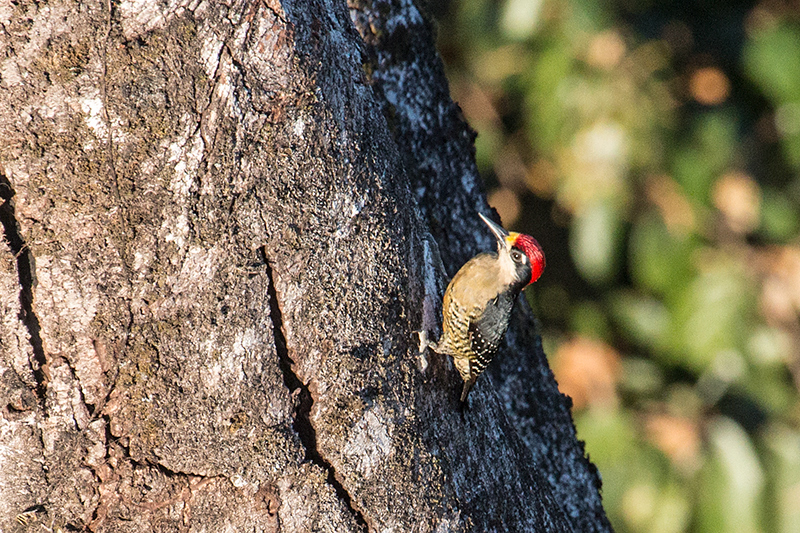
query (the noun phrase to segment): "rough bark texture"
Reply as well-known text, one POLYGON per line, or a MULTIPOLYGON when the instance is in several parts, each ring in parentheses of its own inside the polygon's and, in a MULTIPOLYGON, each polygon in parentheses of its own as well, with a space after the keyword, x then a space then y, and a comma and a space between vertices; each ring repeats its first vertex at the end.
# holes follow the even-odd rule
POLYGON ((466 411, 458 408, 459 379, 449 359, 417 356, 412 332, 425 326, 438 335, 438 306, 447 277, 468 257, 492 246, 475 213, 487 210, 471 155, 473 135, 451 102, 429 22, 412 2, 228 2, 55 2, 0 3, 0 217, 5 235, 0 251, 0 531, 55 527, 104 531, 610 531, 598 494, 599 481, 575 436, 566 399, 557 390, 525 303, 519 304, 508 340, 488 376, 479 380, 466 411))

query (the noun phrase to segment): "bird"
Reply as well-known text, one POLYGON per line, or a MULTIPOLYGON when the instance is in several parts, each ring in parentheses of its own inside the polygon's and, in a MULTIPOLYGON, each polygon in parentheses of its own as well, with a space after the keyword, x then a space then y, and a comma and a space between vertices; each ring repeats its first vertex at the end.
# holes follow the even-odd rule
POLYGON ((426 331, 421 339, 421 351, 429 348, 436 354, 453 356, 455 366, 464 382, 460 401, 465 402, 470 390, 479 376, 492 360, 508 327, 512 309, 517 297, 523 289, 539 279, 545 267, 545 255, 537 240, 529 235, 508 231, 479 212, 480 219, 489 227, 497 242, 497 253, 480 253, 463 265, 449 283, 443 298, 442 315, 442 334, 437 343, 428 342, 426 331))

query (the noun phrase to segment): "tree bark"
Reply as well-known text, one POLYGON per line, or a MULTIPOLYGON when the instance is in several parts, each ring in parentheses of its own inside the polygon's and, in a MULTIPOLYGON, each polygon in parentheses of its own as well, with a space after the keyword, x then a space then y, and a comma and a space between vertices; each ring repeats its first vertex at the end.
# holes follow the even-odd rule
POLYGON ((418 356, 413 332, 424 327, 438 334, 442 288, 462 262, 492 245, 476 214, 488 211, 472 158, 473 135, 450 100, 430 21, 410 0, 353 2, 156 2, 25 2, 0 4, 0 139, 0 212, 5 238, 0 244, 0 531, 50 528, 101 531, 611 531, 600 502, 598 477, 575 437, 567 398, 559 394, 528 309, 520 300, 507 342, 487 375, 479 380, 466 410, 459 407, 460 381, 450 361, 432 354, 418 356))

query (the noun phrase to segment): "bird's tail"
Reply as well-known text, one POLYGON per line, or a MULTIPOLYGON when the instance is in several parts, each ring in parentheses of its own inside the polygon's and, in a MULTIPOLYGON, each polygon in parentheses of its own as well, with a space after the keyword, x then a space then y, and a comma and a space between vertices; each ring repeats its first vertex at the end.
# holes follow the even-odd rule
POLYGON ((477 375, 473 375, 468 378, 464 383, 460 399, 461 402, 465 402, 468 395, 471 389, 477 378, 477 375))

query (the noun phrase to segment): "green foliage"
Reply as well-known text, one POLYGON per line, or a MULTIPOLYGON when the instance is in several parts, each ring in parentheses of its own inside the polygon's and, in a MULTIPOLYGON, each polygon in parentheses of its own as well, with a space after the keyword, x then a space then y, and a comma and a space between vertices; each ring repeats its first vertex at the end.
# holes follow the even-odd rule
POLYGON ((729 113, 706 113, 696 118, 696 123, 685 142, 680 144, 672 159, 672 172, 676 179, 692 200, 709 204, 709 196, 712 184, 733 162, 733 157, 737 147, 736 138, 737 120, 729 113))
POLYGON ((760 525, 763 512, 763 499, 765 483, 764 473, 755 449, 750 439, 743 429, 730 419, 720 417, 712 421, 709 428, 709 456, 699 476, 700 481, 705 490, 698 494, 698 529, 702 531, 715 532, 724 532, 735 531, 745 533, 755 533, 763 530, 760 525))
POLYGON ((744 70, 762 90, 776 107, 776 126, 783 135, 781 145, 788 161, 796 168, 800 168, 800 103, 797 98, 800 93, 800 62, 788 59, 800 56, 800 24, 781 21, 773 25, 769 25, 756 31, 752 39, 747 40, 744 50, 744 70))
POLYGON ((651 211, 645 214, 634 224, 630 234, 629 270, 636 285, 652 293, 666 298, 675 297, 682 287, 688 283, 694 275, 691 258, 699 246, 698 239, 690 233, 674 233, 670 231, 661 218, 651 211))
POLYGON ((621 335, 627 340, 640 347, 652 350, 656 354, 665 354, 669 347, 670 317, 668 310, 662 302, 656 299, 628 289, 621 289, 610 294, 608 310, 611 316, 619 327, 621 335))
POLYGON ((761 232, 766 238, 780 242, 788 242, 797 236, 800 223, 797 206, 782 192, 771 188, 765 188, 763 195, 761 221, 761 232))
POLYGON ((495 205, 508 226, 525 228, 543 241, 569 251, 570 264, 548 269, 530 292, 543 322, 543 340, 560 383, 574 398, 577 431, 602 474, 605 506, 617 532, 800 532, 798 489, 800 485, 800 322, 800 9, 781 2, 744 5, 708 4, 708 14, 675 2, 604 2, 595 0, 454 0, 441 22, 440 36, 453 94, 478 132, 477 159, 490 191, 500 188, 523 204, 518 221, 502 203, 495 205), (527 198, 550 203, 551 220, 534 228, 527 198), (609 397, 606 382, 612 379, 617 390, 609 397))
POLYGON ((786 60, 791 57, 797 57, 800 52, 800 29, 797 25, 785 22, 767 26, 756 31, 754 37, 746 41, 744 49, 743 60, 745 70, 762 88, 766 96, 774 102, 781 103, 795 101, 800 93, 800 62, 786 60))
POLYGON ((701 272, 687 285, 683 287, 677 299, 672 311, 671 351, 675 362, 686 366, 698 373, 702 372, 717 358, 720 353, 740 350, 743 341, 741 325, 750 323, 748 314, 753 305, 749 293, 748 280, 738 270, 740 265, 722 264, 714 264, 705 271, 701 272))
POLYGON ((570 250, 576 266, 583 276, 588 280, 598 284, 610 282, 618 270, 619 249, 621 244, 622 232, 622 223, 619 210, 609 202, 598 202, 591 205, 573 218, 571 226, 570 241, 570 250))
POLYGON ((776 510, 768 523, 771 530, 781 533, 788 533, 800 530, 800 507, 796 503, 797 488, 800 484, 800 437, 795 430, 776 424, 766 430, 761 440, 765 448, 764 452, 766 472, 770 481, 769 498, 775 502, 776 510))

